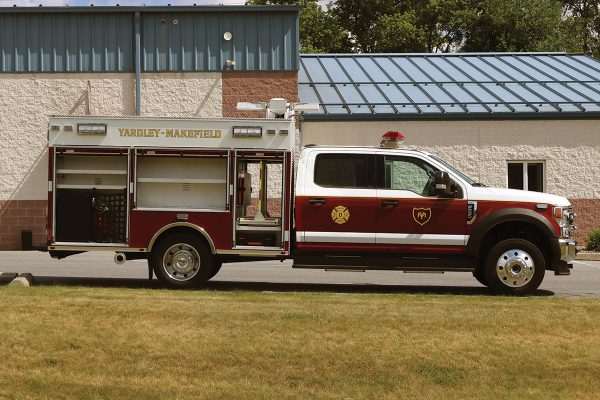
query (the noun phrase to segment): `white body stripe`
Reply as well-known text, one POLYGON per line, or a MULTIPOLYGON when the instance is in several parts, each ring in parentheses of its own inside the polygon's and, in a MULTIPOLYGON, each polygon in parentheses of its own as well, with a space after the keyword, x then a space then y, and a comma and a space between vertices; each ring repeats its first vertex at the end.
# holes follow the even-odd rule
POLYGON ((303 242, 312 242, 335 243, 360 243, 375 244, 375 233, 346 232, 322 232, 304 231, 306 232, 298 232, 303 234, 303 242))
POLYGON ((426 245, 439 245, 462 246, 466 244, 469 238, 468 235, 423 234, 391 233, 371 233, 349 232, 320 232, 298 231, 297 236, 298 242, 342 243, 387 244, 426 245))
POLYGON ((376 243, 381 244, 398 244, 421 245, 440 245, 461 246, 465 245, 469 237, 468 235, 429 234, 383 233, 376 233, 376 243))

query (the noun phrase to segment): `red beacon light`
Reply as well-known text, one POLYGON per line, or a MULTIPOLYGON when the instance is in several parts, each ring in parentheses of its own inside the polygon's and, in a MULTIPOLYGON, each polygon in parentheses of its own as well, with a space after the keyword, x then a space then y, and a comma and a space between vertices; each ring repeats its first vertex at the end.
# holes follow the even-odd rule
POLYGON ((404 143, 404 136, 401 132, 389 131, 382 135, 382 139, 380 143, 380 147, 385 148, 398 148, 400 144, 404 143))

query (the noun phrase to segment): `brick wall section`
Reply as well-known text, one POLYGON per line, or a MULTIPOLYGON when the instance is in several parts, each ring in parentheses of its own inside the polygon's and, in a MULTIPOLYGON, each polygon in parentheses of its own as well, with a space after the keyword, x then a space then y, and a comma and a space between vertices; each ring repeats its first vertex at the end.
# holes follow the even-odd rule
POLYGON ((277 72, 259 71, 255 72, 223 72, 222 77, 223 117, 264 117, 265 111, 236 111, 237 102, 243 101, 250 102, 264 102, 276 97, 283 98, 289 101, 298 101, 297 72, 277 72))
POLYGON ((587 242, 587 237, 590 231, 595 228, 600 228, 600 199, 570 199, 573 208, 577 215, 575 223, 577 227, 574 236, 580 245, 585 245, 587 242))
POLYGON ((47 200, 18 200, 4 201, 0 200, 0 250, 14 250, 21 249, 21 230, 33 230, 33 245, 44 245, 46 242, 46 218, 47 200))

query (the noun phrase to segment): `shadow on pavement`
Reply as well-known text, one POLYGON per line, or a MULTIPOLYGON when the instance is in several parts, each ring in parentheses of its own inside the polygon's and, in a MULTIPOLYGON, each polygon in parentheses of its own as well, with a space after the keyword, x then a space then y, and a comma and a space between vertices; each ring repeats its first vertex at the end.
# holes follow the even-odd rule
MULTIPOLYGON (((279 292, 315 292, 338 293, 409 294, 463 295, 493 295, 490 290, 484 287, 458 286, 428 286, 406 285, 358 284, 291 283, 253 282, 221 281, 216 280, 207 282, 200 290, 234 291, 279 292)), ((133 288, 162 289, 161 284, 157 280, 117 278, 98 278, 50 277, 34 277, 35 286, 49 286, 53 285, 95 287, 114 288, 133 288)), ((532 296, 553 296, 555 292, 538 289, 532 296)))

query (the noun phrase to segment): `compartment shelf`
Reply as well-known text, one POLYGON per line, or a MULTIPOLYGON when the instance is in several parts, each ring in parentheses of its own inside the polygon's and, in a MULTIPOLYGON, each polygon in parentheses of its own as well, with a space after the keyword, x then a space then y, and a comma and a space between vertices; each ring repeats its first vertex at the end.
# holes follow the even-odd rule
POLYGON ((82 174, 103 175, 127 175, 127 170, 97 169, 57 169, 56 172, 58 174, 82 174))
POLYGON ((126 185, 87 185, 81 184, 83 185, 69 184, 57 184, 56 187, 58 189, 96 189, 115 190, 119 190, 126 189, 126 185))
POLYGON ((138 178, 137 181, 139 183, 179 183, 202 184, 225 184, 227 180, 223 179, 210 179, 206 178, 202 179, 198 178, 138 178))

